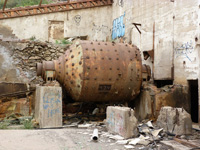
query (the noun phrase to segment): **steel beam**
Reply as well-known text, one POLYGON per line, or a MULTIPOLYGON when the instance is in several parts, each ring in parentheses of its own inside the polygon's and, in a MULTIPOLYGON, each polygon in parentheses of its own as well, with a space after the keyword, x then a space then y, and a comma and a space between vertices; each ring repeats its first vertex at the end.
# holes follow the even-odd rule
POLYGON ((4 11, 8 0, 5 0, 3 7, 3 11, 4 11))
MULTIPOLYGON (((81 9, 85 9, 89 8, 105 6, 112 5, 113 1, 114 0, 82 0, 84 1, 68 2, 63 2, 51 4, 42 5, 42 4, 38 6, 32 6, 24 7, 9 9, 1 10, 0 13, 0 20, 3 19, 15 18, 19 17, 28 16, 45 14, 59 12, 74 10, 81 9)), ((4 4, 5 6, 6 4, 7 0, 6 0, 4 4)), ((39 2, 42 3, 42 0, 39 2)))
POLYGON ((42 0, 40 0, 39 7, 41 6, 42 2, 42 0))

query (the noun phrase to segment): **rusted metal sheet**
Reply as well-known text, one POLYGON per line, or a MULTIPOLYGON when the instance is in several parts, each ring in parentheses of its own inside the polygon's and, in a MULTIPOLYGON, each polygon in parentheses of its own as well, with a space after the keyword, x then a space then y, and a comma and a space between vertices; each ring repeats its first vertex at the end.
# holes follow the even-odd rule
POLYGON ((151 69, 149 65, 143 64, 142 67, 142 75, 143 81, 149 81, 151 77, 151 69))
POLYGON ((154 50, 149 50, 151 51, 143 51, 144 59, 145 60, 147 60, 150 56, 151 58, 153 63, 154 59, 154 50))
POLYGON ((84 9, 88 8, 105 6, 112 5, 113 1, 114 0, 82 0, 84 1, 67 2, 63 2, 52 4, 43 5, 39 4, 39 6, 32 6, 24 7, 2 10, 0 12, 0 19, 4 19, 20 17, 27 16, 37 15, 51 13, 67 11, 78 9, 84 9))
POLYGON ((4 11, 7 3, 7 0, 5 0, 3 7, 3 11, 4 11))
POLYGON ((142 80, 142 66, 141 57, 139 49, 135 46, 130 45, 121 43, 101 42, 85 41, 78 41, 70 47, 59 59, 48 63, 44 61, 42 65, 40 64, 37 65, 37 74, 42 76, 46 81, 46 70, 48 70, 44 68, 49 68, 49 70, 55 71, 55 78, 63 85, 70 95, 75 101, 95 101, 99 102, 104 101, 112 101, 121 102, 131 100, 135 98, 139 94, 142 80), (54 63, 55 67, 51 65, 54 63))
POLYGON ((2 82, 4 83, 0 83, 0 96, 3 95, 9 94, 12 93, 21 92, 29 90, 27 89, 27 85, 23 83, 8 83, 2 82))

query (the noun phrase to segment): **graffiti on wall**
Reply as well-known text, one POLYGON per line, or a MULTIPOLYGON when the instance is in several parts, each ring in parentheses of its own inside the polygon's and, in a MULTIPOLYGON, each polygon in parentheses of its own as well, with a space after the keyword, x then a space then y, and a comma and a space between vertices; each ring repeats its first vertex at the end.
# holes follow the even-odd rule
POLYGON ((112 38, 113 40, 117 38, 122 37, 125 35, 125 27, 124 22, 125 12, 124 15, 120 16, 120 17, 113 20, 112 36, 112 38))
POLYGON ((103 32, 101 33, 108 34, 109 32, 109 27, 105 25, 99 25, 99 26, 94 24, 93 22, 93 26, 92 31, 95 31, 93 32, 98 33, 103 32))
POLYGON ((74 21, 77 26, 79 26, 81 21, 81 16, 80 15, 76 15, 74 18, 74 21))
POLYGON ((112 128, 113 131, 117 133, 124 134, 125 130, 126 130, 125 127, 124 123, 124 119, 122 115, 118 113, 111 112, 107 117, 107 122, 109 127, 112 128))
POLYGON ((52 92, 52 93, 47 92, 47 93, 44 94, 43 99, 43 109, 48 111, 48 118, 52 117, 57 114, 62 113, 61 108, 57 106, 61 106, 59 105, 61 102, 61 96, 59 92, 57 93, 52 92))
POLYGON ((192 41, 188 42, 187 42, 180 45, 177 45, 175 49, 175 58, 177 58, 181 56, 186 57, 190 62, 191 60, 191 59, 189 55, 192 53, 193 53, 194 49, 194 47, 192 45, 192 41))
POLYGON ((118 0, 118 5, 121 7, 125 6, 124 5, 124 0, 118 0))

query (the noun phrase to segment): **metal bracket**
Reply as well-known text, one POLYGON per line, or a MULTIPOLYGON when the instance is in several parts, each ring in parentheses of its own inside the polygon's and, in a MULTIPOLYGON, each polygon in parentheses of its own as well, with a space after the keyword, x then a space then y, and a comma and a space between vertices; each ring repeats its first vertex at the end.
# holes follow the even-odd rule
POLYGON ((141 35, 141 32, 139 28, 137 27, 142 25, 138 23, 132 23, 136 28, 141 35))

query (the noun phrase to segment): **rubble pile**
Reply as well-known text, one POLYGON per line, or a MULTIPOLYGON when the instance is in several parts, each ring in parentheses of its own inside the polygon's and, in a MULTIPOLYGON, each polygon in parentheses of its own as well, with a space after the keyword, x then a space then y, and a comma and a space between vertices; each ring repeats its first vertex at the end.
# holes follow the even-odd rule
POLYGON ((28 74, 28 78, 32 78, 35 76, 36 72, 36 62, 41 62, 44 60, 49 61, 57 58, 64 53, 67 47, 66 45, 64 46, 55 45, 51 43, 45 42, 47 43, 42 42, 28 41, 24 42, 16 43, 16 45, 13 51, 13 59, 17 67, 22 69, 22 71, 26 73, 27 76, 28 74))

